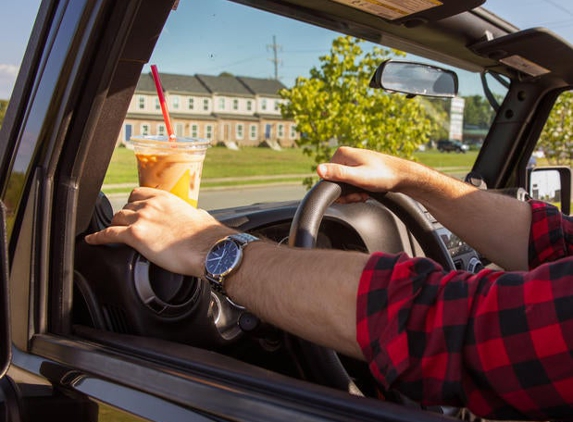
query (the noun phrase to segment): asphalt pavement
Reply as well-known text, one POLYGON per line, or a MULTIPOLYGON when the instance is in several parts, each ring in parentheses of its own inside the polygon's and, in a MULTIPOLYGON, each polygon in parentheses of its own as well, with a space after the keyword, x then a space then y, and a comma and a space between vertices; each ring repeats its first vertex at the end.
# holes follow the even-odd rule
MULTIPOLYGON (((199 200, 199 207, 208 210, 212 210, 265 202, 273 202, 303 199, 307 189, 299 182, 289 183, 273 183, 262 185, 250 185, 236 186, 225 188, 205 188, 200 191, 199 200)), ((126 202, 129 194, 116 194, 107 195, 115 212, 121 209, 126 202)))

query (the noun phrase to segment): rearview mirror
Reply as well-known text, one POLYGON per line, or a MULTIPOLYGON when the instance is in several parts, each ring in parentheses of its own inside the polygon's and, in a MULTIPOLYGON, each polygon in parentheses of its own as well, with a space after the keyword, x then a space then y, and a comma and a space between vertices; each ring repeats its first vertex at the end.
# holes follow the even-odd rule
POLYGON ((418 95, 434 97, 440 97, 451 98, 456 96, 458 89, 458 79, 456 73, 452 71, 423 63, 393 61, 389 60, 382 63, 378 68, 372 78, 369 86, 373 88, 383 89, 387 91, 404 93, 413 96, 418 95))
POLYGON ((571 204, 571 171, 569 167, 542 167, 530 169, 529 175, 529 191, 532 198, 544 201, 559 206, 561 210, 565 214, 569 216, 571 204))

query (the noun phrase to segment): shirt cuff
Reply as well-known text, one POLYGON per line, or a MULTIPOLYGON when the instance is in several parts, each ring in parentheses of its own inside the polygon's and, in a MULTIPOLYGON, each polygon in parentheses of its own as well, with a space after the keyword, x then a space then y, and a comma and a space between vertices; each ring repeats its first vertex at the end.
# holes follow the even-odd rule
POLYGON ((553 261, 567 255, 567 247, 563 227, 562 215, 557 208, 544 202, 533 200, 529 201, 532 212, 532 217, 530 233, 528 254, 529 260, 529 268, 532 269, 544 263, 553 261))

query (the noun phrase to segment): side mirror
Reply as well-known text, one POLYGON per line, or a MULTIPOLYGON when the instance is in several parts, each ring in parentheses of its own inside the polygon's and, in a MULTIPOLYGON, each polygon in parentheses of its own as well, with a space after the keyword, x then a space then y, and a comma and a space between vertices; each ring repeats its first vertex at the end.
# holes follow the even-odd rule
POLYGON ((382 63, 377 69, 370 82, 369 86, 373 88, 383 89, 387 91, 404 93, 411 96, 419 95, 433 97, 438 97, 451 98, 456 96, 458 89, 458 81, 457 74, 452 71, 427 64, 422 63, 394 61, 389 60, 382 63))
POLYGON ((555 166, 557 167, 542 167, 529 169, 529 192, 531 197, 560 206, 561 211, 566 215, 570 215, 571 201, 571 169, 568 167, 555 166))

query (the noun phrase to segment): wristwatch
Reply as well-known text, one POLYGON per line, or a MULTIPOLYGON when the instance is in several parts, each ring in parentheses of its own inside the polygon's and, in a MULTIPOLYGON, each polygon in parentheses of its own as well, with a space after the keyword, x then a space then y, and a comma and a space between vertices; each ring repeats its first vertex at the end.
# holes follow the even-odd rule
POLYGON ((235 271, 239 267, 243 257, 243 250, 247 244, 260 239, 247 233, 240 233, 227 236, 215 243, 206 256, 205 265, 205 277, 210 282, 212 289, 225 295, 224 279, 235 271))

